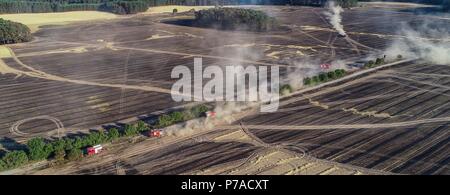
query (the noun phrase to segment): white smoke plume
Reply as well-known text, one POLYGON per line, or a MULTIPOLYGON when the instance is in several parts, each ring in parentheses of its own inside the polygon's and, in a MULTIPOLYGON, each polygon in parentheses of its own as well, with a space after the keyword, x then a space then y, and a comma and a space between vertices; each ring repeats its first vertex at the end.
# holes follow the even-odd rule
POLYGON ((326 6, 326 8, 329 10, 323 13, 327 16, 327 18, 333 27, 340 35, 345 36, 346 34, 346 33, 342 24, 341 25, 342 19, 341 13, 344 11, 343 8, 338 5, 333 1, 329 1, 326 6))
POLYGON ((305 60, 292 62, 292 65, 296 66, 295 67, 291 68, 289 68, 286 78, 286 79, 282 82, 290 85, 294 91, 299 89, 303 87, 303 80, 304 78, 313 76, 318 74, 321 70, 319 64, 320 64, 318 61, 316 62, 309 59, 303 59, 305 60))
POLYGON ((399 34, 403 37, 396 40, 386 49, 385 53, 387 56, 388 60, 396 59, 399 54, 404 58, 421 58, 421 59, 431 63, 446 65, 450 65, 450 36, 448 27, 437 24, 427 22, 422 25, 418 26, 414 28, 406 25, 402 26, 399 34))
POLYGON ((347 70, 349 66, 345 65, 349 63, 342 60, 335 60, 329 64, 331 64, 331 68, 327 70, 323 70, 320 66, 321 62, 317 60, 305 59, 301 61, 295 61, 289 64, 296 66, 288 69, 288 74, 287 72, 286 78, 283 79, 283 84, 288 84, 292 87, 293 91, 301 89, 303 86, 303 79, 307 77, 312 77, 318 75, 322 72, 332 71, 336 69, 343 69, 347 70))

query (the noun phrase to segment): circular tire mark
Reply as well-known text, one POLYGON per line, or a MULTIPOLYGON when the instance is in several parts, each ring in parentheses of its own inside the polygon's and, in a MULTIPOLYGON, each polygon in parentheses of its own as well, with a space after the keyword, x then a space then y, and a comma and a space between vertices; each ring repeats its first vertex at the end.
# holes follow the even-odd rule
POLYGON ((10 129, 10 133, 17 136, 22 137, 30 137, 30 134, 28 133, 23 132, 19 130, 19 126, 27 122, 35 120, 48 120, 54 123, 57 127, 56 132, 57 130, 58 137, 60 137, 61 130, 64 131, 64 126, 62 122, 58 119, 57 118, 46 115, 42 115, 44 116, 39 116, 25 119, 18 121, 11 126, 10 129))

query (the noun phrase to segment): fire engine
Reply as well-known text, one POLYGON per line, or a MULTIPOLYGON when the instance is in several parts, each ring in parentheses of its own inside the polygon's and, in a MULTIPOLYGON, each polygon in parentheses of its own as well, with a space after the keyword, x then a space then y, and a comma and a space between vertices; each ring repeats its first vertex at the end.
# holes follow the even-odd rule
POLYGON ((331 65, 331 64, 324 63, 326 64, 321 64, 320 67, 325 70, 328 69, 330 69, 331 65))
POLYGON ((93 155, 97 154, 101 152, 103 148, 101 145, 94 145, 96 146, 88 147, 86 150, 86 154, 89 155, 93 155))
POLYGON ((212 111, 209 111, 205 112, 206 117, 209 118, 215 118, 216 114, 216 112, 212 111))
POLYGON ((149 137, 161 137, 163 135, 163 131, 159 129, 156 129, 149 131, 148 134, 149 137))

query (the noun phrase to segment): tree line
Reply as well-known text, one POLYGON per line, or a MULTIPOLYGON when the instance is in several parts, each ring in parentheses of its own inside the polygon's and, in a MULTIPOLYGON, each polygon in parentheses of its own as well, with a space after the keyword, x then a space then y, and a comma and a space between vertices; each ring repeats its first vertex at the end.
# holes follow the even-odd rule
POLYGON ((66 137, 55 140, 51 140, 38 137, 28 140, 25 148, 6 152, 0 159, 0 171, 16 168, 32 162, 36 162, 47 159, 52 160, 53 159, 55 163, 60 164, 69 161, 80 160, 84 155, 84 149, 87 147, 115 141, 123 138, 135 136, 143 132, 148 131, 154 128, 162 128, 181 122, 197 118, 204 116, 204 113, 210 109, 205 105, 200 105, 180 111, 174 111, 168 114, 164 114, 158 117, 159 118, 150 125, 142 121, 132 124, 127 124, 122 128, 111 128, 107 130, 97 131, 85 135, 70 137, 66 137))
POLYGON ((156 2, 160 2, 160 0, 76 0, 72 1, 62 0, 0 0, 0 13, 42 13, 55 12, 78 11, 103 11, 112 12, 118 14, 132 14, 140 12, 146 11, 151 4, 156 6, 156 2))
MULTIPOLYGON (((145 11, 150 7, 154 6, 171 5, 188 5, 192 6, 203 5, 242 5, 246 4, 261 5, 284 5, 288 4, 293 5, 323 6, 329 0, 0 0, 0 13, 41 13, 54 12, 77 11, 85 11, 94 10, 112 12, 118 14, 132 14, 145 11)), ((345 7, 354 6, 358 0, 334 0, 345 7)))
POLYGON ((348 73, 343 69, 335 69, 337 70, 326 72, 322 72, 319 74, 311 77, 307 77, 303 79, 303 84, 307 86, 310 85, 314 85, 322 83, 336 79, 340 78, 346 75, 348 73))
POLYGON ((267 31, 271 30, 276 29, 278 25, 276 21, 273 17, 269 17, 266 13, 257 10, 237 8, 230 8, 226 7, 224 8, 218 8, 203 10, 201 10, 195 13, 194 25, 206 27, 216 27, 223 30, 234 30, 239 29, 253 31, 267 31))

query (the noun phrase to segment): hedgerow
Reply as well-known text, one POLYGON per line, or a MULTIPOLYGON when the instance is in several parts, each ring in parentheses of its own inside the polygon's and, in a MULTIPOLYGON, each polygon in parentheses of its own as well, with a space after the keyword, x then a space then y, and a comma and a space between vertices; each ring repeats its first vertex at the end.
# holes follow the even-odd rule
POLYGON ((69 161, 78 160, 83 157, 83 149, 89 146, 115 141, 122 137, 127 137, 134 136, 142 132, 148 131, 151 128, 161 128, 169 126, 176 123, 200 117, 210 109, 204 105, 200 105, 181 111, 177 111, 162 115, 158 119, 155 123, 149 126, 143 121, 139 121, 134 124, 126 124, 121 132, 118 128, 112 128, 106 131, 97 131, 84 135, 72 137, 66 137, 55 140, 50 140, 38 137, 28 140, 26 144, 26 149, 20 149, 7 152, 0 160, 0 171, 20 167, 30 162, 34 162, 49 159, 49 160, 54 159, 57 165, 69 161))

